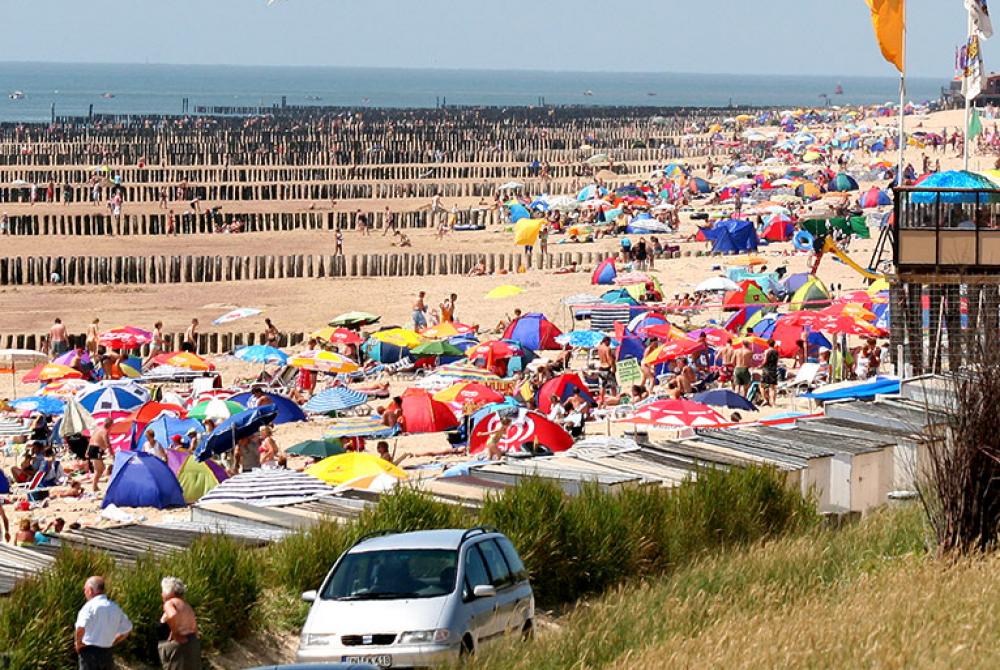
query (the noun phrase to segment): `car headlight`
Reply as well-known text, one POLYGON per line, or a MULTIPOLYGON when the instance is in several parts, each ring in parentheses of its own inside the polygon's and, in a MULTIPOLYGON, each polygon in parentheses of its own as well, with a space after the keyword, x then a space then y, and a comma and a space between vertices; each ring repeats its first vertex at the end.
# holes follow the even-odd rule
POLYGON ((443 643, 448 641, 450 637, 450 629, 434 629, 429 630, 404 632, 399 639, 399 644, 443 643))
POLYGON ((301 643, 303 647, 327 646, 335 643, 337 639, 337 635, 333 634, 302 634, 301 639, 301 643))

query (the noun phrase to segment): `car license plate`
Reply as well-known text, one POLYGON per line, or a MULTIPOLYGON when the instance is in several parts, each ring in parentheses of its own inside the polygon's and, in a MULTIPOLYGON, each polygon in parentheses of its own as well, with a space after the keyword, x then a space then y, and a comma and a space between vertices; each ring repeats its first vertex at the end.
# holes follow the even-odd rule
POLYGON ((357 655, 343 656, 342 661, 347 663, 364 664, 368 664, 377 666, 381 668, 388 668, 392 666, 392 659, 391 655, 357 655))

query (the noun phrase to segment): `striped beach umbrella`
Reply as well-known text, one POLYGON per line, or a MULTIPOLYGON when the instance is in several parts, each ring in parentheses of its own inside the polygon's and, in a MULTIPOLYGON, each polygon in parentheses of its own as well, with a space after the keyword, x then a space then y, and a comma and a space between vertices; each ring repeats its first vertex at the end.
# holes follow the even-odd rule
POLYGON ((129 381, 106 381, 92 385, 78 393, 77 399, 84 408, 93 414, 101 412, 128 412, 146 403, 150 397, 148 392, 142 387, 129 381))
POLYGON ((712 408, 702 403, 680 399, 671 399, 653 402, 643 406, 631 415, 619 420, 623 423, 642 424, 667 428, 702 427, 716 427, 722 425, 726 422, 725 418, 712 408))
POLYGON ((218 398, 211 398, 197 404, 188 411, 188 417, 203 421, 207 419, 212 419, 218 421, 222 421, 227 419, 236 414, 243 412, 246 408, 239 403, 218 398))
POLYGON ((379 415, 373 415, 369 417, 353 417, 339 419, 328 429, 324 436, 327 439, 333 439, 353 437, 380 438, 390 437, 396 433, 396 428, 391 428, 384 425, 379 415))
POLYGON ((369 399, 367 394, 344 387, 335 387, 323 391, 309 399, 303 407, 304 411, 317 414, 327 414, 349 410, 367 403, 369 399))
POLYGON ((341 374, 354 372, 359 369, 358 364, 348 357, 329 351, 316 350, 301 353, 289 359, 288 364, 294 367, 320 372, 341 374))
POLYGON ((9 406, 19 411, 34 412, 51 415, 59 415, 63 413, 65 408, 64 402, 56 397, 48 396, 30 396, 13 400, 8 402, 9 406))
POLYGON ((233 355, 237 358, 247 362, 267 364, 268 363, 285 364, 289 356, 279 349, 266 345, 250 345, 236 350, 233 355))
POLYGON ((262 507, 279 506, 312 500, 333 493, 333 488, 317 478, 307 474, 290 470, 275 470, 258 469, 236 475, 219 484, 198 501, 198 505, 233 503, 237 502, 262 507))

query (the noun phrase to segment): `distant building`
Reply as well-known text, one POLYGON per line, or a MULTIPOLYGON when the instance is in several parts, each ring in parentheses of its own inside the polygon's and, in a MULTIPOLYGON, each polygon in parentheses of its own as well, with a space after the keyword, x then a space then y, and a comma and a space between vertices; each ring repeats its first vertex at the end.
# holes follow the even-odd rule
MULTIPOLYGON (((1000 73, 990 73, 987 78, 982 92, 974 101, 975 106, 983 106, 989 104, 1000 105, 1000 73)), ((962 78, 956 77, 950 83, 949 87, 941 89, 941 96, 945 107, 955 108, 964 106, 964 97, 962 93, 962 78)))

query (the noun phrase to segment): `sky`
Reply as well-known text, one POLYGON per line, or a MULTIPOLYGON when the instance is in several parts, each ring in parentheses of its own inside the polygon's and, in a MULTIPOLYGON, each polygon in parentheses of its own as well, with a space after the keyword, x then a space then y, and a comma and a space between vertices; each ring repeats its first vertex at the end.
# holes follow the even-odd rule
MULTIPOLYGON (((895 70, 878 53, 865 0, 786 0, 782 2, 755 2, 751 0, 656 0, 644 4, 609 0, 275 0, 271 7, 263 0, 4 0, 4 36, 0 44, 0 61, 205 64, 598 71, 869 76, 892 76, 895 70)), ((963 41, 966 22, 962 0, 908 0, 908 75, 948 79, 952 75, 955 47, 963 41)), ((987 70, 1000 70, 1000 35, 983 45, 987 70)))

